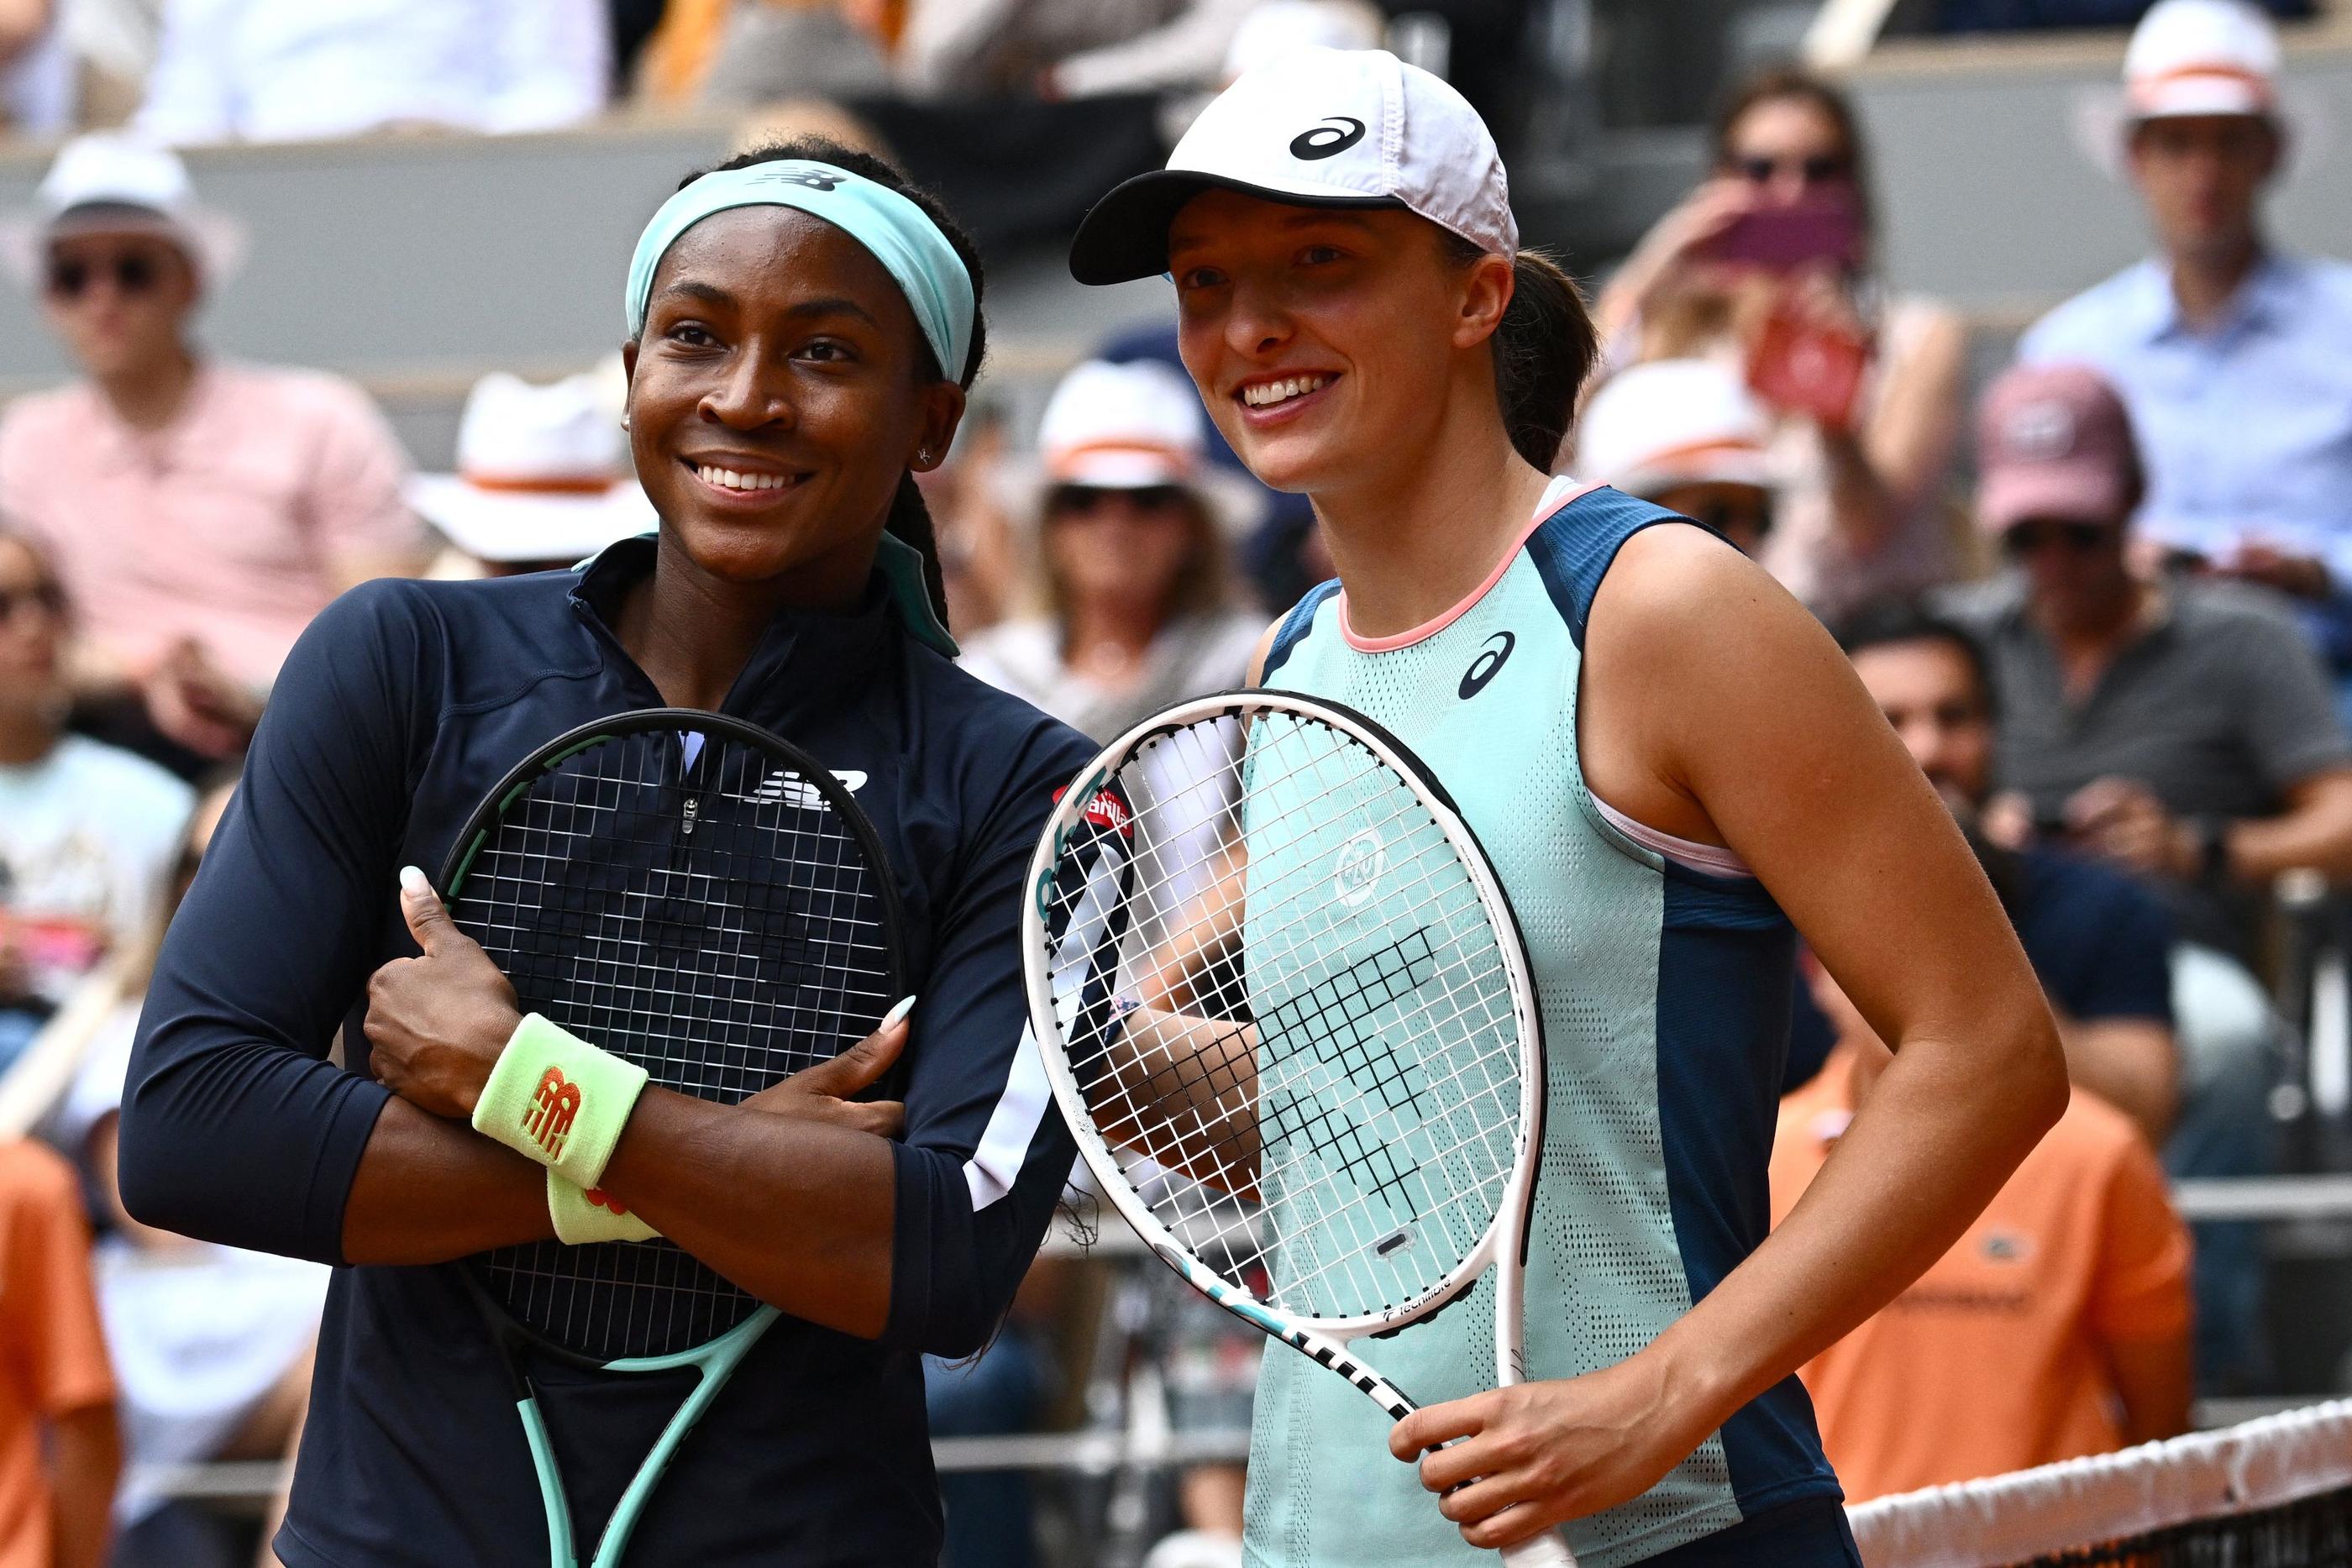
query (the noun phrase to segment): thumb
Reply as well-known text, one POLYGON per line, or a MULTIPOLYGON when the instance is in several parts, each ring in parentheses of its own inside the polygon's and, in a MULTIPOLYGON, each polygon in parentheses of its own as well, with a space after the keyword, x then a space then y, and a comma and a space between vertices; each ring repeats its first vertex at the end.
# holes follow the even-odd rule
POLYGON ((425 955, 430 956, 459 937, 441 901, 423 872, 414 865, 403 867, 399 874, 402 911, 411 935, 425 955))
POLYGON ((837 1098, 850 1098, 879 1080, 899 1058, 910 1032, 907 1020, 916 998, 909 996, 892 1008, 874 1032, 830 1061, 820 1063, 797 1075, 806 1088, 837 1098))

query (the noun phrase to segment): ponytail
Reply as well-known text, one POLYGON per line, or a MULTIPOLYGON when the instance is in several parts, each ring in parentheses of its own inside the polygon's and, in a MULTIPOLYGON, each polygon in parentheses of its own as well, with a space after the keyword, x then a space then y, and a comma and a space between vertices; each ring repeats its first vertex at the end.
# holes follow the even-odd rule
POLYGON ((1581 389, 1599 355, 1598 334, 1580 289, 1550 256, 1538 250, 1521 250, 1514 264, 1514 295, 1491 340, 1497 393, 1503 418, 1514 448, 1530 465, 1548 473, 1553 469, 1570 425, 1581 389))
MULTIPOLYGON (((986 281, 977 246, 936 195, 912 183, 905 173, 885 159, 813 134, 746 151, 716 166, 719 170, 733 170, 774 161, 815 162, 844 169, 908 197, 937 225, 967 270, 973 288, 974 312, 971 346, 964 364, 952 370, 939 366, 927 342, 919 339, 922 372, 934 380, 952 380, 969 391, 983 361, 987 343, 983 305, 986 281)), ((927 598, 941 630, 950 626, 942 569, 932 520, 912 471, 903 474, 886 520, 886 531, 922 554, 927 598)))

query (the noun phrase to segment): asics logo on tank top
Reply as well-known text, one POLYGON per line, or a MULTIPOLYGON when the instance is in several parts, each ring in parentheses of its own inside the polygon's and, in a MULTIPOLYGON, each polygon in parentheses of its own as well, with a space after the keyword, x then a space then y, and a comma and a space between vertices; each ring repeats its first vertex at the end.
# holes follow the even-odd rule
POLYGON ((1318 161, 1335 156, 1360 142, 1367 131, 1362 121, 1348 116, 1331 116, 1291 141, 1287 148, 1293 157, 1302 161, 1318 161))
POLYGON ((1474 697, 1494 678, 1515 648, 1516 636, 1508 631, 1500 631, 1489 637, 1479 654, 1464 675, 1458 689, 1458 696, 1465 702, 1474 697))

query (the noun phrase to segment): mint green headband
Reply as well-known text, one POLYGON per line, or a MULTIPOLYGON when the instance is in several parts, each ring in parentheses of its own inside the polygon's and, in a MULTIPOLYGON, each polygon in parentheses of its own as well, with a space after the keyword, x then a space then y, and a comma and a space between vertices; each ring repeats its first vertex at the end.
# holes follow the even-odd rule
POLYGON ((717 213, 743 206, 775 205, 802 211, 841 228, 876 256, 900 287, 943 371, 949 379, 961 379, 970 352, 976 307, 971 273, 935 222, 907 195, 825 162, 778 161, 704 174, 664 202, 641 235, 630 263, 625 303, 628 333, 634 339, 643 333, 655 272, 668 249, 693 225, 717 213))

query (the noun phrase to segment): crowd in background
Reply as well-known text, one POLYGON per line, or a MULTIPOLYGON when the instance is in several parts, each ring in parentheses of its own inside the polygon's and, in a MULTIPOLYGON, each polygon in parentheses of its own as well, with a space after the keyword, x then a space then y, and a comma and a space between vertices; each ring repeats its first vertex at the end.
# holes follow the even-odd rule
MULTIPOLYGON (((1833 1462, 1854 1499, 2102 1450, 2183 1429, 2192 1394, 2267 1387, 2259 1236, 2246 1225, 2182 1225, 2165 1179, 2271 1171, 2282 1025, 2264 988, 2268 890, 2286 872, 2352 880, 2352 268, 2277 248, 2263 220, 2287 136, 2271 22, 2237 0, 2162 0, 2131 37, 2123 155, 2148 221, 2148 258, 2051 311, 1988 387, 1971 387, 1969 329, 1952 308, 1885 282, 1862 127, 1834 85, 1789 68, 1742 83, 1713 125, 1710 172, 1601 283, 1595 303, 1608 353, 1557 467, 1706 523, 1822 615, 1979 855, 2050 996, 2078 1092, 2066 1119, 1918 1286, 1805 1370, 1833 1462)), ((1377 45, 1385 20, 1358 0, 670 0, 667 6, 587 0, 19 0, 0 5, 0 100, 20 128, 130 121, 68 144, 0 249, 81 374, 0 412, 0 1100, 38 1098, 41 1141, 0 1142, 0 1568, 249 1562, 251 1538, 151 1485, 157 1465, 291 1451, 322 1271, 163 1235, 130 1220, 112 1196, 113 1124, 146 962, 216 820, 278 664, 310 617, 346 586, 382 573, 471 574, 558 568, 654 523, 621 442, 616 364, 544 387, 494 374, 467 402, 453 474, 416 474, 367 395, 336 375, 221 360, 194 332, 199 305, 235 275, 240 244, 162 142, 560 127, 627 97, 656 103, 920 100, 1212 89, 1240 65, 1300 44, 1377 45)), ((1108 340, 1058 384, 1034 438, 983 411, 927 486, 967 665, 1099 739, 1177 698, 1242 684, 1266 621, 1331 570, 1308 512, 1251 480, 1208 423, 1163 322, 1108 340)), ((1041 1265, 1006 1331, 977 1365, 929 1368, 938 1430, 979 1435, 1076 1418, 1074 1318, 1104 1293, 1066 1260, 1041 1265)), ((1798 992, 1773 1185, 1776 1213, 1794 1204, 1887 1059, 1860 1010, 1810 964, 1798 992)), ((1245 1427, 1258 1341, 1170 1286, 1149 1340, 1181 1428, 1245 1427)), ((950 1563, 967 1568, 1036 1562, 1024 1481, 950 1477, 950 1563)), ((1211 1465, 1184 1478, 1163 1562, 1238 1562, 1239 1472, 1211 1465)), ((2133 18, 2143 5, 1948 5, 1952 26, 2133 18)))

